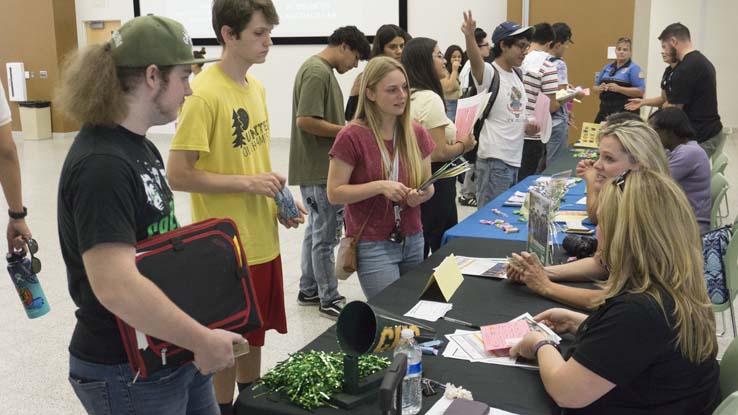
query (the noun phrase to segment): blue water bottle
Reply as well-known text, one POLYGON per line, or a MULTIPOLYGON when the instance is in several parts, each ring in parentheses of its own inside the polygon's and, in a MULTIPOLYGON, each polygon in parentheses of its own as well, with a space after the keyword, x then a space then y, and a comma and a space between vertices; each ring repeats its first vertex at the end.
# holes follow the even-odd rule
POLYGON ((18 253, 8 253, 6 257, 8 263, 7 268, 11 278, 15 286, 27 315, 31 320, 44 315, 50 311, 50 307, 34 270, 31 259, 25 256, 23 251, 18 253))

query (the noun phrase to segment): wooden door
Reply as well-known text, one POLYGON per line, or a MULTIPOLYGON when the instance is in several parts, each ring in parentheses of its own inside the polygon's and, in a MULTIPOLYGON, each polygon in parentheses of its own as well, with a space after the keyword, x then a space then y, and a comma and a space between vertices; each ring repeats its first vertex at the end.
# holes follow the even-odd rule
MULTIPOLYGON (((607 46, 614 46, 617 39, 621 37, 633 38, 635 0, 529 0, 529 24, 565 22, 571 27, 573 44, 568 48, 564 57, 567 64, 569 83, 575 86, 590 87, 594 85, 595 76, 607 62, 607 46)), ((569 130, 569 143, 576 141, 580 135, 582 122, 593 122, 599 108, 599 97, 593 94, 574 104, 574 127, 569 130)), ((507 19, 520 23, 522 22, 522 0, 508 0, 507 19)), ((635 62, 642 66, 647 62, 635 62)))
POLYGON ((92 22, 88 21, 85 22, 85 28, 87 44, 89 45, 96 44, 101 44, 109 41, 111 37, 112 32, 121 26, 121 20, 117 20, 115 21, 109 21, 95 22, 98 23, 102 23, 102 27, 98 27, 97 25, 91 25, 92 22))

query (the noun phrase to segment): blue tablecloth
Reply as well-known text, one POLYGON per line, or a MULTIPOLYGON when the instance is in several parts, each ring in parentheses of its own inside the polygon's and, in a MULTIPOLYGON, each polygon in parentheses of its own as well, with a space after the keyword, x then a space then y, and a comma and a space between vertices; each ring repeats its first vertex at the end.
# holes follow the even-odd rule
MULTIPOLYGON (((452 239, 462 237, 469 237, 517 241, 527 241, 528 233, 528 223, 518 221, 522 216, 512 213, 521 207, 503 207, 504 202, 517 191, 527 192, 529 188, 537 178, 542 176, 535 175, 528 177, 505 192, 470 216, 445 232, 441 244, 445 244, 452 239), (518 233, 505 233, 503 229, 498 228, 494 225, 482 224, 479 220, 495 220, 501 219, 519 229, 518 233), (493 213, 491 209, 498 209, 509 216, 505 217, 493 213)), ((584 181, 581 181, 569 189, 560 206, 560 210, 571 211, 586 211, 586 205, 576 203, 586 194, 584 181)), ((566 234, 558 231, 556 239, 557 244, 561 244, 566 234)), ((587 227, 594 228, 592 225, 587 227)))

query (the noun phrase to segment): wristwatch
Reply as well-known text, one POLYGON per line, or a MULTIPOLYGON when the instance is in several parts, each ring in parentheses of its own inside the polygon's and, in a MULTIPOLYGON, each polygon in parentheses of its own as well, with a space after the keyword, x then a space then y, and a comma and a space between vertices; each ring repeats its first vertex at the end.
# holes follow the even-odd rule
POLYGON ((560 352, 560 348, 558 344, 552 340, 550 339, 544 339, 535 344, 533 348, 533 355, 536 356, 540 348, 546 345, 551 345, 556 348, 556 350, 560 352))
POLYGON ((28 212, 26 207, 24 205, 23 207, 23 211, 21 212, 15 212, 9 209, 8 210, 8 214, 11 219, 16 219, 14 220, 20 219, 24 219, 27 215, 28 212))

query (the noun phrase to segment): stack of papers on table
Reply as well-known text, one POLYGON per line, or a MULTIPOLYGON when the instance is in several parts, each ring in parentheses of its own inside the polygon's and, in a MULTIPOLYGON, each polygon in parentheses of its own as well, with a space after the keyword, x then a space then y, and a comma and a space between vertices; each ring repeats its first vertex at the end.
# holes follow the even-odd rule
POLYGON ((507 200, 503 205, 504 206, 515 206, 519 207, 523 205, 526 196, 526 192, 517 191, 509 198, 507 200))
POLYGON ((449 303, 438 302, 432 301, 420 300, 411 310, 404 314, 404 316, 434 322, 447 314, 447 312, 451 310, 453 306, 449 303))
POLYGON ((506 279, 507 277, 506 273, 507 259, 505 258, 481 258, 460 256, 456 256, 456 260, 459 267, 464 275, 468 275, 493 278, 506 279))
MULTIPOLYGON (((534 369, 538 369, 536 362, 530 361, 520 358, 514 358, 507 356, 498 356, 493 353, 486 350, 481 331, 456 330, 454 334, 445 335, 449 342, 443 353, 444 357, 483 363, 511 366, 534 369)), ((510 321, 526 320, 532 326, 544 332, 552 339, 558 343, 562 340, 558 335, 545 325, 537 323, 529 313, 526 313, 510 321)))

